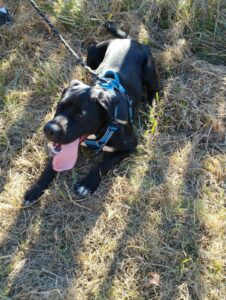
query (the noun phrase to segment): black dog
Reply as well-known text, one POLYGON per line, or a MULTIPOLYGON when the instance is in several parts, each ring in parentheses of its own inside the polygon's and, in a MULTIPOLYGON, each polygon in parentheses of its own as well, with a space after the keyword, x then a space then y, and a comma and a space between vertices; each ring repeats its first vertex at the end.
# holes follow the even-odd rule
POLYGON ((112 26, 108 26, 108 30, 121 39, 107 40, 91 47, 88 49, 87 64, 98 74, 105 74, 104 77, 107 82, 98 82, 93 86, 89 86, 77 80, 72 81, 68 87, 63 91, 61 100, 59 101, 54 118, 44 126, 44 132, 48 140, 53 141, 55 155, 49 162, 38 180, 25 194, 24 201, 24 205, 29 205, 35 202, 44 192, 59 171, 70 169, 74 166, 77 158, 79 144, 83 142, 89 147, 99 150, 103 150, 103 159, 101 163, 92 169, 88 175, 77 185, 75 189, 77 194, 84 196, 95 191, 99 185, 103 176, 115 165, 135 150, 137 143, 132 122, 135 108, 142 98, 144 88, 147 96, 147 101, 151 104, 154 97, 158 89, 158 82, 153 58, 147 45, 140 44, 134 40, 126 38, 112 26), (90 141, 90 135, 94 135, 94 139, 90 141))

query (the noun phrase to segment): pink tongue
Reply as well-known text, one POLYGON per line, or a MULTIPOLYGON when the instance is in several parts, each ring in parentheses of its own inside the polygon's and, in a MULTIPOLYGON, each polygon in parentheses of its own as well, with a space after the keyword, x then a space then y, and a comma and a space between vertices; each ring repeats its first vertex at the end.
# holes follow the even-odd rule
POLYGON ((77 160, 78 154, 79 139, 78 139, 73 142, 69 144, 61 145, 61 151, 54 156, 52 164, 54 170, 58 172, 59 172, 72 169, 74 166, 77 160))

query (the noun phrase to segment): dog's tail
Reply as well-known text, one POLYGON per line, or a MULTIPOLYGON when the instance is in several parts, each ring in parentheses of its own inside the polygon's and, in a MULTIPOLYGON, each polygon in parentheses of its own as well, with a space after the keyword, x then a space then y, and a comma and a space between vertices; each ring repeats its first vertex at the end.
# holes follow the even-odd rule
POLYGON ((116 28, 113 22, 106 22, 105 25, 105 27, 107 30, 108 31, 114 36, 118 38, 124 39, 129 37, 129 35, 125 32, 121 30, 116 28))

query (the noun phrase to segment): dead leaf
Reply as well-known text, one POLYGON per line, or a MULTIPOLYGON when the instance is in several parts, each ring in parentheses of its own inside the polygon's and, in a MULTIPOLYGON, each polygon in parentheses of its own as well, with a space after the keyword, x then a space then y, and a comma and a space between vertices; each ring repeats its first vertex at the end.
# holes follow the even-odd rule
POLYGON ((159 274, 154 272, 150 272, 148 275, 149 278, 146 281, 144 285, 144 286, 148 288, 152 286, 159 286, 160 284, 160 276, 159 274))

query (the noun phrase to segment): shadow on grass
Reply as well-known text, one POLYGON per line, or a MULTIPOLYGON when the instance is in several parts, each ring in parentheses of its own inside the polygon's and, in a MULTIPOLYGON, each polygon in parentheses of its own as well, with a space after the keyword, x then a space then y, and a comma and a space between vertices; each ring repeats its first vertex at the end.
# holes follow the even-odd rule
MULTIPOLYGON (((15 111, 15 106, 12 111, 13 112, 7 111, 5 113, 8 119, 11 113, 12 115, 12 120, 14 116, 14 113, 18 113, 19 117, 13 122, 7 130, 4 135, 4 142, 1 146, 2 150, 2 157, 6 159, 2 159, 2 178, 0 182, 0 186, 1 192, 4 188, 4 186, 7 181, 8 174, 11 168, 14 164, 14 161, 19 154, 27 147, 29 148, 29 141, 33 136, 39 130, 42 123, 46 115, 50 110, 53 105, 56 101, 59 92, 62 87, 59 89, 60 83, 54 82, 55 88, 44 91, 44 87, 41 86, 33 89, 28 96, 28 100, 24 106, 22 112, 15 111), (35 101, 38 97, 41 101, 35 101)), ((41 75, 34 74, 30 74, 30 79, 34 76, 46 77, 46 81, 56 80, 48 77, 52 74, 39 74, 41 75)), ((65 62, 62 62, 60 66, 58 63, 59 72, 63 72, 65 62)), ((35 84, 29 81, 25 88, 31 85, 31 87, 35 84)), ((19 107, 19 103, 14 105, 19 107)), ((23 94, 23 91, 20 92, 23 94)))
MULTIPOLYGON (((122 297, 126 299, 179 299, 183 295, 192 299, 203 299, 206 293, 205 283, 201 277, 206 268, 200 256, 200 244, 206 233, 202 223, 199 219, 201 194, 203 185, 206 180, 202 166, 206 148, 205 131, 195 135, 191 138, 183 139, 177 149, 173 146, 164 162, 164 175, 158 173, 154 159, 148 163, 149 167, 141 182, 139 192, 134 195, 135 201, 130 207, 130 212, 126 219, 127 223, 122 236, 119 240, 105 278, 91 298, 96 299, 118 299, 122 297), (185 167, 178 181, 178 187, 174 180, 176 175, 171 171, 174 167, 171 160, 177 151, 182 151, 186 149, 185 167), (153 274, 160 276, 159 285, 152 282, 153 274), (152 224, 156 212, 160 217, 156 219, 156 223, 152 224), (130 265, 131 261, 136 266, 135 271, 130 265), (128 287, 128 281, 132 282, 128 287)), ((163 141, 160 134, 159 141, 153 148, 153 153, 162 151, 161 141, 163 141)), ((217 154, 216 148, 210 144, 207 149, 217 154)))
MULTIPOLYGON (((186 96, 180 93, 176 84, 174 89, 167 92, 173 98, 177 90, 178 99, 177 108, 174 107, 175 100, 165 105, 163 110, 162 131, 157 135, 157 139, 151 149, 151 158, 148 163, 149 167, 146 173, 143 177, 138 174, 140 190, 134 195, 134 204, 130 205, 129 214, 126 218, 126 226, 115 251, 106 275, 99 286, 92 295, 92 299, 151 299, 178 299, 182 297, 191 297, 191 299, 203 299, 210 291, 204 282, 203 275, 209 267, 207 263, 203 261, 203 239, 208 239, 208 235, 201 219, 203 202, 202 198, 203 188, 207 182, 207 177, 204 168, 205 159, 224 152, 223 148, 225 135, 220 132, 211 132, 212 126, 208 121, 205 111, 205 101, 209 101, 210 97, 217 101, 220 97, 220 89, 215 90, 199 103, 199 107, 190 101, 189 92, 186 96), (152 278, 153 274, 160 274, 160 286, 154 284, 152 278), (155 225, 151 225, 152 213, 161 215, 155 225), (138 266, 135 270, 130 268, 129 261, 138 266), (189 113, 189 119, 185 120, 187 109, 189 113), (185 98, 188 101, 186 105, 182 104, 185 98), (166 121, 171 111, 170 122, 166 121), (131 279, 132 285, 126 286, 131 279), (130 243, 137 238, 134 245, 130 243), (156 228, 148 230, 148 226, 156 228)), ((207 110, 212 118, 219 114, 216 108, 216 102, 207 110)), ((191 82, 191 78, 184 77, 186 83, 182 88, 189 90, 186 82, 191 82)), ((194 88, 197 76, 191 74, 195 79, 190 89, 194 88)), ((202 94, 205 89, 204 85, 197 95, 202 94)))
MULTIPOLYGON (((152 155, 156 153, 157 159, 151 158, 148 163, 148 168, 144 176, 140 178, 139 189, 132 197, 133 201, 130 206, 128 215, 125 220, 126 225, 114 251, 107 273, 96 292, 90 294, 87 299, 112 299, 115 292, 115 279, 123 281, 123 276, 127 271, 122 263, 129 257, 138 264, 134 279, 136 283, 135 294, 130 296, 128 289, 124 291, 124 297, 135 299, 142 297, 146 299, 173 299, 182 294, 189 295, 194 299, 202 299, 201 267, 198 262, 199 252, 199 241, 203 230, 196 215, 195 204, 199 196, 199 189, 202 184, 202 175, 193 164, 196 158, 202 164, 199 154, 203 149, 203 142, 200 135, 191 136, 196 132, 190 130, 190 137, 178 138, 174 136, 180 135, 180 129, 169 131, 166 144, 163 136, 167 131, 160 133, 156 142, 151 148, 152 155), (180 177, 180 186, 172 184, 175 174, 171 173, 173 161, 170 160, 178 150, 182 150, 189 141, 191 145, 187 152, 187 161, 180 177), (151 286, 149 282, 150 271, 161 275, 160 287, 151 286), (148 229, 152 212, 157 212, 160 217, 152 232, 148 234, 148 229), (142 237, 141 244, 129 246, 130 240, 137 236, 142 237), (179 142, 175 147, 174 139, 179 142), (165 155, 161 160, 161 152, 165 155), (157 200, 156 193, 160 195, 157 200), (174 202, 175 195, 178 199, 174 202), (178 194, 174 194, 176 189, 178 194)), ((77 178, 76 170, 62 175, 60 181, 57 180, 39 206, 20 211, 3 242, 1 276, 3 295, 23 299, 65 299, 65 295, 74 281, 78 281, 80 277, 96 283, 95 274, 84 274, 77 254, 85 251, 85 239, 96 225, 105 209, 110 186, 81 202, 80 200, 73 196, 73 185, 77 178)), ((182 115, 183 110, 180 106, 179 114, 182 115)), ((23 147, 21 143, 19 152, 23 147)))
POLYGON ((0 90, 0 109, 2 109, 2 126, 4 130, 0 137, 1 163, 1 168, 0 191, 2 192, 9 176, 17 156, 21 154, 25 148, 29 148, 29 144, 32 137, 40 128, 45 117, 59 96, 60 91, 63 89, 63 83, 68 80, 71 71, 69 68, 73 69, 75 65, 75 60, 68 56, 67 52, 62 53, 62 46, 54 36, 49 36, 47 25, 40 22, 40 18, 33 10, 34 18, 27 5, 23 3, 10 3, 15 11, 15 22, 13 26, 4 28, 2 38, 4 42, 1 46, 1 51, 7 53, 3 63, 0 75, 0 79, 3 86, 0 90), (16 32, 19 37, 14 37, 16 32))
MULTIPOLYGON (((99 288, 98 294, 90 294, 90 299, 111 299, 116 291, 115 280, 123 282, 123 278, 127 271, 124 261, 129 258, 137 264, 137 270, 134 275, 137 288, 134 295, 139 295, 145 299, 173 299, 186 292, 194 299, 201 299, 203 286, 200 280, 202 268, 198 260, 199 252, 199 241, 202 235, 202 228, 196 215, 196 203, 202 183, 202 177, 193 165, 195 159, 203 145, 197 138, 191 141, 191 152, 187 151, 188 163, 178 190, 181 195, 179 203, 174 203, 172 191, 170 180, 173 180, 173 174, 166 178, 167 171, 156 170, 156 162, 153 160, 148 163, 149 167, 144 176, 139 190, 134 196, 134 203, 130 205, 129 214, 126 219, 126 225, 123 234, 119 240, 105 278, 99 288), (155 230, 148 235, 151 215, 155 211, 160 213, 161 222, 154 225, 155 230), (160 287, 154 287, 147 285, 150 271, 160 275, 160 287), (140 242, 131 245, 131 239, 140 237, 140 242), (161 190, 161 199, 156 200, 155 194, 161 190), (193 159, 188 161, 191 154, 193 159), (154 202, 152 204, 152 192, 154 202)), ((6 253, 2 252, 2 255, 12 255, 11 261, 6 263, 4 270, 9 273, 3 290, 7 291, 7 296, 22 298, 40 299, 53 296, 64 299, 65 291, 69 287, 81 276, 84 280, 91 276, 89 280, 94 280, 93 274, 83 274, 77 255, 84 251, 84 240, 96 225, 105 208, 108 191, 104 190, 105 197, 100 193, 81 202, 74 196, 59 197, 60 189, 65 194, 68 188, 64 188, 71 180, 69 174, 61 177, 61 186, 55 184, 54 189, 39 207, 23 210, 14 225, 5 243, 6 253), (15 259, 19 259, 18 266, 15 259)), ((174 154, 173 150, 164 161, 165 168, 170 171, 170 159, 174 154)), ((162 151, 159 144, 153 147, 153 151, 162 151)), ((130 291, 125 289, 125 296, 130 296, 130 291)), ((182 142, 177 150, 184 149, 182 142)), ((69 188, 70 195, 74 192, 69 188)))
MULTIPOLYGON (((6 260, 1 269, 4 269, 1 280, 3 283, 1 287, 4 295, 20 298, 25 297, 43 297, 48 294, 50 296, 52 292, 60 297, 62 290, 66 290, 69 284, 75 277, 79 276, 79 264, 76 260, 76 253, 82 252, 84 239, 93 228, 104 209, 104 204, 108 194, 107 190, 103 191, 105 196, 98 194, 94 197, 91 197, 81 203, 79 200, 71 196, 73 192, 71 187, 68 190, 68 181, 73 187, 73 181, 68 174, 61 176, 61 184, 56 183, 55 186, 57 193, 52 192, 42 203, 40 207, 35 206, 26 210, 20 210, 13 224, 9 228, 7 236, 4 240, 1 252, 6 260), (51 198, 51 204, 47 201, 51 198)), ((19 136, 13 135, 14 127, 19 127, 20 123, 23 122, 31 108, 33 102, 29 101, 24 109, 22 116, 11 127, 7 133, 8 137, 12 136, 11 143, 16 145, 16 149, 17 153, 21 151, 27 142, 21 143, 22 131, 19 136), (12 140, 15 136, 16 141, 12 140)), ((36 131, 38 128, 32 128, 32 132, 36 131)), ((72 177, 77 175, 72 172, 72 177)))
MULTIPOLYGON (((13 292, 9 292, 12 282, 17 282, 17 275, 20 274, 19 281, 24 278, 22 270, 27 267, 26 261, 28 256, 34 257, 37 253, 41 255, 40 259, 44 262, 43 255, 43 249, 35 251, 35 244, 43 245, 39 240, 39 232, 44 233, 48 236, 50 232, 45 230, 46 223, 42 224, 47 218, 51 219, 51 214, 45 206, 46 202, 41 209, 13 210, 12 215, 14 215, 15 219, 4 234, 1 244, 1 255, 0 278, 1 283, 0 287, 1 291, 0 297, 13 292), (21 259, 20 263, 17 259, 21 259)), ((2 163, 2 177, 0 183, 1 190, 3 190, 11 171, 17 156, 21 154, 28 145, 29 140, 32 136, 40 127, 40 123, 44 120, 46 113, 51 107, 56 100, 49 100, 54 98, 51 90, 46 92, 35 87, 29 96, 27 102, 24 106, 19 118, 12 123, 4 135, 7 140, 7 147, 2 150, 6 151, 7 157, 2 163), (43 103, 36 101, 37 98, 42 99, 43 103), (9 154, 8 149, 10 149, 9 154)), ((68 63, 68 59, 65 55, 65 59, 58 63, 59 72, 64 74, 65 77, 69 78, 69 73, 67 69, 65 72, 65 67, 68 63)), ((33 87, 32 79, 34 75, 32 73, 27 76, 30 80, 24 82, 24 86, 21 85, 20 88, 33 87)), ((58 251, 63 254, 66 250, 59 242, 59 247, 54 248, 54 251, 58 251)), ((44 56, 43 61, 39 58, 39 62, 43 62, 48 61, 53 52, 44 56)), ((55 233, 54 229, 57 228, 58 222, 55 226, 55 220, 50 230, 55 233)), ((77 222, 82 223, 83 216, 80 212, 77 222)), ((54 94, 57 95, 57 89, 62 89, 63 86, 59 87, 56 82, 57 88, 54 89, 54 94)), ((18 290, 16 294, 21 292, 23 298, 23 285, 18 290)), ((52 255, 57 255, 50 250, 51 254, 47 253, 47 258, 52 255)), ((50 239, 45 247, 52 244, 54 242, 50 239)), ((36 69, 36 61, 32 59, 34 69, 36 69)), ((48 273, 48 269, 40 275, 42 277, 48 273)), ((58 50, 57 46, 49 50, 56 50, 56 55, 58 50)), ((4 111, 4 101, 0 106, 4 111)), ((69 64, 73 69, 75 62, 69 64)), ((40 74, 41 80, 45 78, 43 74, 40 74)), ((70 211, 67 211, 67 219, 70 215, 70 211)), ((63 84, 62 77, 61 77, 61 82, 57 82, 63 84)), ((5 200, 3 204, 8 205, 5 200)), ((57 209, 54 206, 54 211, 57 209)), ((46 263, 45 267, 49 266, 46 263)))
MULTIPOLYGON (((91 197, 81 200, 73 195, 73 179, 70 177, 76 176, 76 170, 67 174, 62 174, 60 182, 56 181, 49 195, 44 196, 40 206, 35 206, 19 212, 17 218, 11 227, 1 249, 1 255, 3 256, 1 278, 1 289, 5 296, 21 298, 41 299, 46 297, 61 297, 61 293, 66 289, 75 276, 79 276, 79 264, 76 260, 76 253, 82 251, 84 238, 94 227, 103 210, 105 199, 101 196, 91 197)), ((109 194, 106 189, 104 194, 109 194)))

